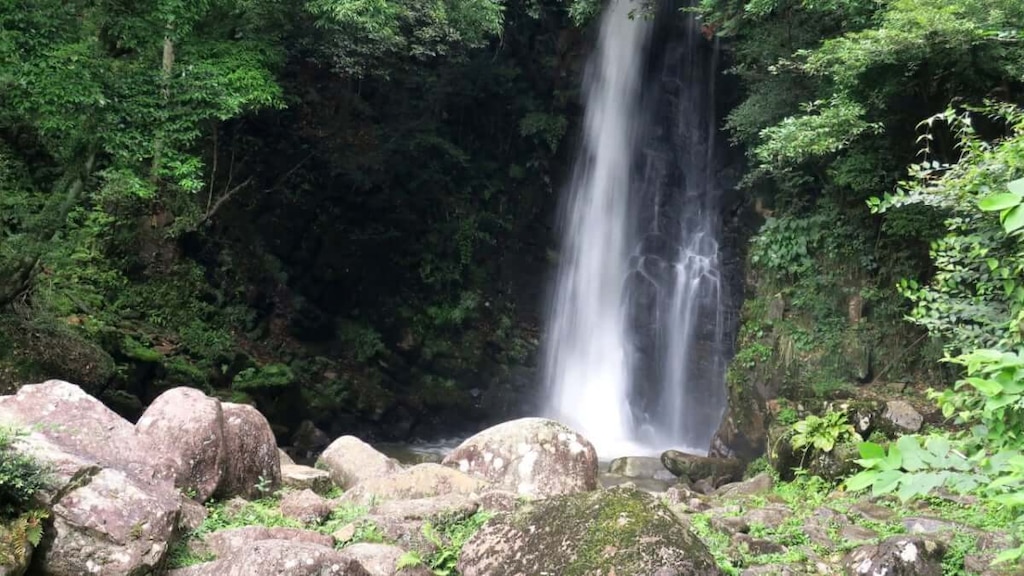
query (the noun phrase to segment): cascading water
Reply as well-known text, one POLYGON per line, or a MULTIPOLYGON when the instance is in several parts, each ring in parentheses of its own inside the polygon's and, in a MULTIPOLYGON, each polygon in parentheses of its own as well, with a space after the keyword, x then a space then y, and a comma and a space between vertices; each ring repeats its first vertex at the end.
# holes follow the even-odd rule
POLYGON ((611 0, 603 13, 599 38, 584 81, 586 111, 583 139, 562 217, 563 247, 548 329, 545 363, 548 414, 581 430, 604 456, 647 453, 672 447, 706 453, 726 407, 724 375, 726 352, 719 256, 720 214, 714 176, 716 171, 714 84, 717 50, 715 43, 704 38, 692 18, 647 62, 653 23, 628 18, 637 5, 627 0, 611 0))

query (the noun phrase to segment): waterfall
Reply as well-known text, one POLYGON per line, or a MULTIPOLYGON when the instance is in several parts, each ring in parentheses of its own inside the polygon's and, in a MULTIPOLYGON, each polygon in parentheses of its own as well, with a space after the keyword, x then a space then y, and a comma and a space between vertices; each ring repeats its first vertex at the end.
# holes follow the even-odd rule
POLYGON ((669 448, 706 453, 725 408, 725 334, 722 326, 723 294, 719 259, 720 213, 716 186, 714 79, 718 44, 704 38, 692 16, 661 45, 652 49, 654 23, 628 17, 637 4, 624 0, 611 0, 603 12, 599 36, 584 79, 585 114, 582 141, 561 215, 562 249, 549 319, 544 364, 548 414, 581 430, 604 456, 650 453, 669 448))

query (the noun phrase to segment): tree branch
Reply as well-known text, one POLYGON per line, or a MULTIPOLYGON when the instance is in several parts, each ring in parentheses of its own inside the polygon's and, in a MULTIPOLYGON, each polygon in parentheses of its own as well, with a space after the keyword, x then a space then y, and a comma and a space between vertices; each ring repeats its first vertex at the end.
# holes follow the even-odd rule
POLYGON ((250 177, 241 183, 228 191, 220 197, 217 200, 207 212, 197 225, 197 227, 206 224, 215 214, 225 202, 242 189, 246 187, 254 178, 250 177))

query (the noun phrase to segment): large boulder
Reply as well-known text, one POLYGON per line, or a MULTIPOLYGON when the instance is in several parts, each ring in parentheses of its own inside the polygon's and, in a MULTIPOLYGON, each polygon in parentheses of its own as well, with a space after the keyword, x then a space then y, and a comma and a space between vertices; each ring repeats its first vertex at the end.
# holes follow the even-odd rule
POLYGON ((233 496, 260 497, 280 487, 281 483, 281 467, 274 434, 266 418, 252 406, 223 402, 222 407, 224 423, 224 473, 216 494, 218 498, 226 499, 233 496))
POLYGON ((555 421, 539 418, 523 418, 498 425, 483 431, 468 439, 450 453, 442 463, 483 479, 497 487, 506 489, 528 498, 540 498, 595 490, 598 486, 598 459, 593 445, 577 432, 555 421))
POLYGON ((397 460, 388 457, 378 451, 368 444, 353 436, 343 436, 332 442, 320 456, 317 463, 329 471, 332 481, 338 486, 346 490, 367 479, 386 475, 397 471, 401 468, 397 460))
POLYGON ((326 547, 333 547, 334 541, 330 536, 312 531, 293 528, 281 527, 246 526, 242 527, 217 531, 205 537, 200 548, 202 552, 208 552, 220 558, 229 557, 248 546, 252 542, 271 540, 297 542, 326 547))
POLYGON ((40 501, 50 509, 51 517, 32 562, 41 573, 59 576, 89 574, 131 575, 151 572, 163 562, 179 520, 183 499, 173 486, 174 458, 168 458, 145 440, 136 436, 134 427, 76 386, 61 381, 50 381, 42 384, 25 386, 14 396, 0 397, 0 421, 31 428, 34 432, 17 440, 14 449, 31 455, 49 470, 49 485, 40 493, 40 501))
POLYGON ((401 558, 406 552, 399 547, 387 544, 365 543, 359 543, 343 548, 344 554, 357 560, 371 576, 433 576, 433 572, 425 566, 405 567, 400 570, 397 567, 401 558))
POLYGON ((674 450, 667 450, 661 456, 661 462, 666 469, 677 477, 686 478, 693 482, 710 477, 717 483, 724 483, 740 480, 744 471, 744 466, 741 461, 731 458, 706 457, 688 454, 674 450))
POLYGON ((406 500, 431 497, 449 494, 469 495, 478 493, 487 486, 485 482, 456 470, 437 464, 425 463, 385 476, 379 476, 365 480, 343 495, 342 501, 364 504, 394 500, 406 500))
POLYGON ((516 512, 495 517, 481 528, 464 546, 458 566, 462 576, 508 576, 528 574, 595 574, 696 576, 721 574, 711 554, 703 543, 666 507, 651 495, 636 490, 618 488, 609 490, 558 496, 528 504, 516 512))
POLYGON ((34 562, 43 573, 54 576, 80 576, 84 574, 119 576, 151 573, 163 562, 173 536, 180 508, 180 498, 172 491, 158 491, 148 490, 120 471, 105 468, 91 476, 77 476, 75 483, 67 486, 71 489, 52 505, 52 526, 47 528, 34 562))
POLYGON ((135 429, 138 435, 164 452, 173 456, 178 466, 175 472, 175 486, 193 494, 196 500, 204 502, 215 493, 223 475, 224 463, 224 420, 220 401, 192 388, 181 387, 168 390, 155 399, 136 424, 135 429))
POLYGON ((307 466, 294 464, 282 464, 281 468, 282 480, 282 485, 286 488, 290 488, 300 490, 305 489, 309 489, 319 494, 326 494, 332 490, 333 486, 329 472, 307 466))
POLYGON ((178 465, 173 458, 136 435, 134 426, 76 385, 57 380, 51 380, 40 384, 24 385, 14 396, 0 396, 0 422, 35 429, 61 451, 102 467, 121 470, 136 480, 148 485, 163 485, 173 481, 178 465))
POLYGON ((245 545, 214 561, 182 569, 170 571, 167 576, 371 576, 354 557, 327 546, 292 540, 267 539, 246 542, 245 545))

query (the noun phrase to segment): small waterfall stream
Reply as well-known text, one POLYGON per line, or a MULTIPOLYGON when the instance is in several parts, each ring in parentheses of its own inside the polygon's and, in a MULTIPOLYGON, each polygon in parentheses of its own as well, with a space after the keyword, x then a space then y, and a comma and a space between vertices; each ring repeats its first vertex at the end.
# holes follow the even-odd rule
MULTIPOLYGON (((706 453, 725 409, 725 341, 719 255, 720 213, 715 182, 715 80, 718 45, 704 38, 692 16, 663 43, 652 48, 654 23, 628 17, 638 5, 628 0, 611 0, 603 13, 599 37, 584 80, 586 110, 582 141, 562 214, 562 251, 550 314, 544 361, 548 414, 581 430, 604 455, 644 454, 671 448, 706 453)), ((669 6, 667 18, 680 18, 669 6)))

